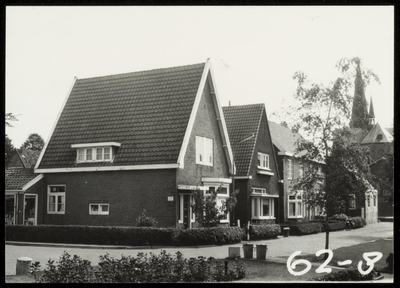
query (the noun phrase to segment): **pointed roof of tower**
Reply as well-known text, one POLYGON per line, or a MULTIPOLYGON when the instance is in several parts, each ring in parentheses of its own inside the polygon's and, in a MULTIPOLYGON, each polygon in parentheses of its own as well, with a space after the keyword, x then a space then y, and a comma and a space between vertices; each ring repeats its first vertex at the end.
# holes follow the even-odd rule
POLYGON ((372 98, 372 97, 371 95, 370 101, 369 114, 369 118, 375 118, 374 111, 373 103, 372 98))

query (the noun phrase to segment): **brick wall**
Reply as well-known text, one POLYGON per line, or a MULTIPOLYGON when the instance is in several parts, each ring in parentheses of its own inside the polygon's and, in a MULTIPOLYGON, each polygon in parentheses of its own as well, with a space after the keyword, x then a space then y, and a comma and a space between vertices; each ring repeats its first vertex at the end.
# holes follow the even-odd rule
POLYGON ((184 159, 184 169, 178 169, 177 176, 177 184, 188 185, 202 185, 201 181, 201 177, 225 178, 229 177, 228 165, 222 144, 221 132, 219 130, 218 124, 216 119, 217 117, 215 112, 213 100, 211 96, 208 84, 206 83, 199 106, 184 159), (196 135, 213 139, 213 149, 214 155, 213 160, 214 162, 212 167, 203 165, 196 164, 196 135))
POLYGON ((142 209, 146 209, 147 215, 155 218, 158 222, 160 227, 171 227, 175 226, 176 218, 175 214, 176 188, 176 169, 166 169, 164 170, 111 171, 95 172, 57 173, 46 174, 44 180, 44 189, 46 197, 42 207, 44 212, 43 221, 44 224, 67 225, 109 225, 130 226, 135 224, 135 220, 141 214, 142 209), (66 185, 66 199, 65 214, 47 214, 47 185, 61 184, 66 185), (109 203, 109 215, 89 215, 89 203, 109 203), (174 201, 168 201, 168 196, 174 196, 174 201))

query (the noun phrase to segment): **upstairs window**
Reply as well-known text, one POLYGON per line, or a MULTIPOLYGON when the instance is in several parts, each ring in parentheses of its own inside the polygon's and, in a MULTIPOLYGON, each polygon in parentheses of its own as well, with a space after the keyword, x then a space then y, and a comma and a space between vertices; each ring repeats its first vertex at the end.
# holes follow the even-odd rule
POLYGON ((270 169, 269 160, 269 155, 267 154, 258 152, 257 164, 258 168, 263 168, 270 169))
POLYGON ((299 171, 298 172, 299 176, 297 177, 302 178, 304 177, 304 168, 303 164, 299 164, 299 171))
POLYGON ((208 138, 199 136, 196 136, 196 164, 199 164, 209 166, 213 166, 213 139, 208 138))
POLYGON ((264 188, 252 188, 252 193, 255 194, 267 194, 266 189, 264 188))
POLYGON ((102 143, 96 143, 74 144, 70 146, 77 149, 77 159, 76 157, 78 163, 89 162, 103 162, 101 161, 111 162, 113 158, 114 154, 116 150, 112 150, 114 146, 118 147, 122 144, 114 142, 106 142, 102 143))

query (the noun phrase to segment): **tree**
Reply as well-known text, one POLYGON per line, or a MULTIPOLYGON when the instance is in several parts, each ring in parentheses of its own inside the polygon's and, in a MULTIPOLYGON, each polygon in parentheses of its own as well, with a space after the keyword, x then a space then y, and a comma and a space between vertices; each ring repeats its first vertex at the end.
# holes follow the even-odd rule
POLYGON ((14 147, 11 140, 6 133, 5 138, 5 165, 7 165, 10 160, 12 154, 15 148, 14 147))
POLYGON ((28 150, 33 150, 40 151, 43 149, 44 145, 44 141, 42 137, 38 134, 37 133, 33 133, 29 135, 26 141, 22 144, 21 148, 23 147, 28 150))
POLYGON ((216 190, 211 191, 206 196, 202 190, 195 190, 193 194, 194 201, 191 206, 198 222, 203 226, 216 226, 222 219, 226 219, 228 213, 233 210, 237 203, 236 195, 238 194, 239 190, 233 191, 230 195, 225 201, 221 201, 222 205, 218 208, 217 201, 217 194, 222 188, 220 187, 216 190))
POLYGON ((339 214, 341 213, 348 214, 349 206, 350 194, 354 194, 357 199, 365 201, 365 194, 369 188, 370 184, 374 183, 369 164, 370 160, 369 149, 360 145, 358 142, 351 142, 351 131, 345 128, 341 130, 335 131, 335 137, 333 141, 332 150, 326 159, 326 172, 329 179, 326 189, 328 192, 326 199, 326 207, 328 215, 339 214))
POLYGON ((16 116, 11 113, 6 113, 5 116, 5 123, 7 127, 13 127, 10 122, 11 121, 18 121, 17 116, 16 116))
MULTIPOLYGON (((298 102, 297 106, 286 109, 286 112, 296 116, 296 122, 292 127, 292 131, 297 132, 301 131, 307 140, 297 142, 297 152, 303 151, 302 160, 308 163, 326 163, 336 156, 335 152, 332 156, 335 131, 340 131, 346 127, 351 115, 351 98, 350 91, 354 83, 355 90, 354 95, 359 95, 359 89, 365 89, 372 76, 379 84, 379 78, 370 70, 363 67, 359 58, 345 59, 339 61, 336 66, 340 72, 340 76, 333 82, 326 86, 322 84, 311 83, 307 77, 303 72, 296 72, 293 79, 297 81, 297 87, 295 98, 298 102)), ((331 181, 329 173, 332 171, 327 169, 328 165, 323 165, 323 171, 325 175, 325 183, 318 186, 320 177, 315 169, 309 169, 305 177, 295 182, 293 188, 296 189, 301 189, 309 194, 304 198, 310 202, 305 204, 316 204, 315 201, 327 205, 327 201, 333 200, 337 191, 331 181)), ((362 182, 366 177, 363 170, 356 169, 345 172, 352 174, 355 178, 362 182)), ((327 210, 325 219, 326 235, 325 249, 329 249, 329 228, 327 221, 332 212, 327 210)), ((353 148, 356 150, 360 147, 351 147, 354 153, 353 148)), ((345 163, 345 168, 350 163, 345 163)), ((335 146, 335 149, 340 148, 335 146)))

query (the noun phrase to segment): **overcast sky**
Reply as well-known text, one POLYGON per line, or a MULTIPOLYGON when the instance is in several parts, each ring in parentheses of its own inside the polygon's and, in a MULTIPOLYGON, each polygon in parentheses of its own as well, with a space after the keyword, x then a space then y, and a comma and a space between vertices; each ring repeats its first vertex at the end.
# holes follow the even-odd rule
POLYGON ((265 103, 269 120, 275 120, 271 114, 290 104, 296 87, 292 77, 295 71, 302 70, 315 82, 328 84, 337 75, 335 64, 341 58, 360 57, 366 67, 370 68, 380 77, 381 85, 374 84, 365 91, 368 102, 372 94, 377 121, 385 127, 393 125, 394 57, 394 10, 392 6, 278 7, 168 7, 6 7, 6 111, 18 115, 19 121, 5 131, 18 149, 30 133, 39 133, 46 141, 75 76, 82 78, 161 68, 199 63, 211 58, 217 88, 222 105, 265 103))

